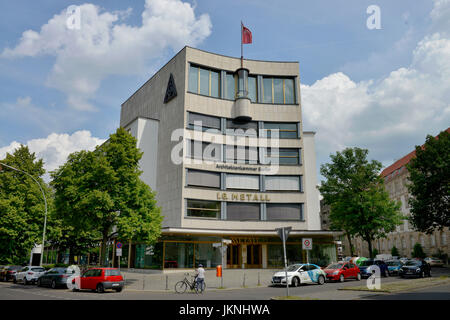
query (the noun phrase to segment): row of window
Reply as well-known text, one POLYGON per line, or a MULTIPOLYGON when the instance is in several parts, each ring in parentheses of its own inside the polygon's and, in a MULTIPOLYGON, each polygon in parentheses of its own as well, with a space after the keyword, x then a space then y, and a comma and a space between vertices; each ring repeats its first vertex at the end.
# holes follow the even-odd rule
MULTIPOLYGON (((191 64, 189 68, 188 87, 189 92, 217 98, 221 98, 231 100, 235 100, 237 96, 238 86, 238 81, 243 81, 243 79, 239 79, 237 74, 229 72, 202 67, 191 64)), ((247 95, 252 102, 279 104, 295 104, 295 80, 291 77, 271 77, 250 75, 246 78, 247 84, 247 95)))
POLYGON ((224 145, 194 140, 187 140, 187 146, 186 155, 188 158, 208 161, 232 163, 245 164, 258 164, 267 165, 271 164, 290 165, 301 165, 301 149, 297 148, 275 148, 253 147, 229 145, 224 145))
POLYGON ((297 221, 304 221, 304 203, 254 203, 232 202, 227 202, 200 200, 186 199, 186 217, 205 218, 223 220, 248 221, 273 221, 280 220, 284 221, 288 220, 297 221))
POLYGON ((213 116, 189 112, 188 113, 188 128, 194 130, 200 130, 202 131, 211 130, 215 132, 230 135, 242 135, 254 137, 261 136, 259 137, 275 138, 277 134, 279 139, 298 139, 300 136, 299 132, 300 128, 299 123, 293 122, 260 122, 256 121, 240 122, 229 119, 222 118, 213 116))
POLYGON ((224 190, 230 189, 241 190, 270 191, 282 191, 303 192, 302 176, 296 175, 256 175, 240 174, 224 173, 207 171, 190 169, 186 169, 186 186, 214 188, 224 190))

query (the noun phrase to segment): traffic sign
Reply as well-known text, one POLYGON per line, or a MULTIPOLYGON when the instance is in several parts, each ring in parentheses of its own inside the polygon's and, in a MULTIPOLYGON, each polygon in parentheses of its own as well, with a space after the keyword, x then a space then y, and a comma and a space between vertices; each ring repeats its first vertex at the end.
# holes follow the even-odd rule
POLYGON ((303 238, 302 241, 302 246, 303 250, 312 250, 312 238, 303 238))
POLYGON ((281 239, 282 240, 286 241, 292 228, 293 227, 283 227, 281 228, 277 228, 276 230, 278 234, 281 239), (284 233, 284 239, 283 236, 283 231, 284 233))
POLYGON ((117 248, 116 251, 116 256, 120 257, 121 255, 122 257, 122 249, 121 248, 117 248))
POLYGON ((116 244, 116 248, 119 249, 123 248, 122 247, 122 243, 121 242, 117 242, 116 244))

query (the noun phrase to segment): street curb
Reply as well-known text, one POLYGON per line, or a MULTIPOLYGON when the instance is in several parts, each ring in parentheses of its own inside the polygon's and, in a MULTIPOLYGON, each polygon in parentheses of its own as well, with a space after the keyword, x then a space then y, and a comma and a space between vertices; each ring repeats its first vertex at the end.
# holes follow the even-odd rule
POLYGON ((366 287, 353 287, 339 288, 336 290, 341 291, 347 291, 364 292, 368 292, 381 294, 385 294, 401 292, 407 292, 411 290, 421 289, 426 288, 443 285, 450 284, 450 279, 441 279, 443 280, 438 280, 434 282, 427 282, 419 283, 419 285, 418 286, 417 283, 411 282, 412 284, 416 284, 416 285, 417 286, 412 285, 411 287, 403 287, 388 289, 369 289, 366 287))

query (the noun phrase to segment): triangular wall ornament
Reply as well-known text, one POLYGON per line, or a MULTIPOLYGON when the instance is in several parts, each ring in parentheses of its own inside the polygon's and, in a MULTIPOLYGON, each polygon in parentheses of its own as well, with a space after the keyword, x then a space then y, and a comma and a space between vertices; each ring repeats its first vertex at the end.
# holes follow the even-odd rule
POLYGON ((168 85, 167 86, 166 93, 164 99, 164 103, 166 103, 170 101, 172 99, 177 96, 177 92, 175 82, 172 74, 171 72, 169 79, 168 85))

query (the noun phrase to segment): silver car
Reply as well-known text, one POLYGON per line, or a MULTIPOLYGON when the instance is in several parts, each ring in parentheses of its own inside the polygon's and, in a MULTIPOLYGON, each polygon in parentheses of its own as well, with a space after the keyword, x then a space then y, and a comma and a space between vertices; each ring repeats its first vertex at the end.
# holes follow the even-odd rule
POLYGON ((442 267, 444 264, 445 263, 441 260, 437 258, 429 257, 428 257, 424 259, 431 267, 442 267))

